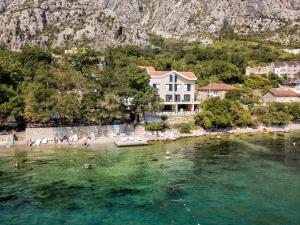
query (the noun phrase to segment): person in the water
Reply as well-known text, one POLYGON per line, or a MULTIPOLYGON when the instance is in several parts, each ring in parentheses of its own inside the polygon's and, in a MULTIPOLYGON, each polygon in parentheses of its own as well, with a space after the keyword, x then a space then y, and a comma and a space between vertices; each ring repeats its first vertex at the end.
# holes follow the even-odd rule
POLYGON ((20 168, 20 165, 18 159, 15 164, 15 168, 18 169, 20 168))

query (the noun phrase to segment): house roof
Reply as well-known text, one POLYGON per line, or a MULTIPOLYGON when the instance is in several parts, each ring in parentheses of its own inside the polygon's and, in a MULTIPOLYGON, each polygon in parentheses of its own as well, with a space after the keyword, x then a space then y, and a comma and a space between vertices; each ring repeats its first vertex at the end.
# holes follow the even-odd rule
POLYGON ((274 62, 272 63, 276 68, 288 66, 300 66, 300 62, 298 61, 290 61, 286 62, 274 62))
POLYGON ((163 77, 173 72, 175 72, 182 75, 184 77, 191 80, 195 80, 197 79, 196 75, 192 72, 186 72, 170 71, 156 71, 154 67, 150 66, 139 66, 139 68, 144 69, 145 69, 150 76, 155 77, 163 77))
POLYGON ((210 90, 215 91, 227 91, 235 89, 236 88, 232 86, 224 83, 212 83, 208 85, 200 88, 199 87, 200 92, 201 90, 204 91, 210 90))
POLYGON ((273 89, 269 92, 273 95, 277 97, 300 97, 300 95, 297 93, 291 90, 277 89, 273 89))
POLYGON ((272 63, 276 68, 280 67, 284 67, 285 65, 285 63, 283 62, 274 62, 272 63))
POLYGON ((285 63, 289 66, 295 66, 295 67, 300 65, 300 62, 287 62, 285 63))

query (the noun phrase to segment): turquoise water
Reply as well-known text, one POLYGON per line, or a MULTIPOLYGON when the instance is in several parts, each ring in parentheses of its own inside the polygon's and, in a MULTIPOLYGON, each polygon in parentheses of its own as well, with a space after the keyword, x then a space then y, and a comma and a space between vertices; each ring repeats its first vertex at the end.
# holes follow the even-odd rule
POLYGON ((151 225, 236 224, 296 224, 300 224, 300 133, 278 135, 230 136, 217 140, 206 138, 187 139, 166 144, 160 143, 151 146, 119 149, 112 146, 96 146, 88 148, 47 148, 30 150, 20 149, 11 150, 3 149, 0 154, 0 225, 14 224, 29 225, 95 224, 112 225, 116 224, 151 225), (84 162, 92 164, 93 170, 83 169, 84 162), (172 153, 171 160, 164 159, 166 150, 172 153), (19 170, 14 169, 15 160, 22 162, 19 170), (293 141, 297 143, 296 147, 293 146, 293 141))

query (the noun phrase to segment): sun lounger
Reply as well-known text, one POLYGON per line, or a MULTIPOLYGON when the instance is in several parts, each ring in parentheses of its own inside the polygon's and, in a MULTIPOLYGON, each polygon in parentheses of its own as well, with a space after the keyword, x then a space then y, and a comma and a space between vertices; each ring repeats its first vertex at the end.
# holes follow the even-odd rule
POLYGON ((35 145, 38 146, 41 144, 41 139, 40 141, 39 139, 35 141, 35 145))
POLYGON ((4 141, 0 141, 0 145, 4 145, 8 143, 4 141))

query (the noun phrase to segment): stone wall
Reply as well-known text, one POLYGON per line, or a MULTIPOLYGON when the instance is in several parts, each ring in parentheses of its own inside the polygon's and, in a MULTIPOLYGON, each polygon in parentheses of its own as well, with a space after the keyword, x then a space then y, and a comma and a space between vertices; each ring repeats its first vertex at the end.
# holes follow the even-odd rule
POLYGON ((49 139, 51 139, 55 137, 63 137, 64 135, 68 136, 72 136, 76 134, 80 137, 83 133, 93 133, 97 137, 111 137, 115 134, 118 135, 124 133, 128 134, 134 132, 134 130, 133 125, 129 124, 124 124, 120 125, 114 125, 92 126, 70 127, 64 127, 42 128, 27 128, 26 131, 26 140, 49 139))

